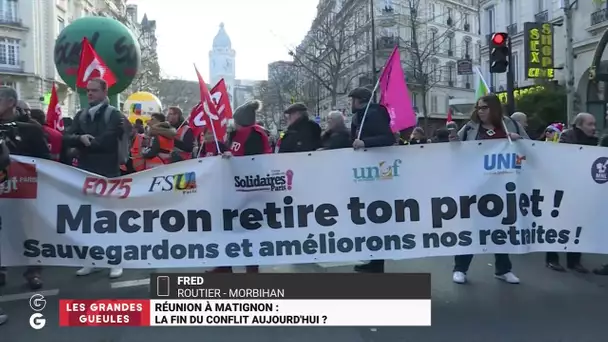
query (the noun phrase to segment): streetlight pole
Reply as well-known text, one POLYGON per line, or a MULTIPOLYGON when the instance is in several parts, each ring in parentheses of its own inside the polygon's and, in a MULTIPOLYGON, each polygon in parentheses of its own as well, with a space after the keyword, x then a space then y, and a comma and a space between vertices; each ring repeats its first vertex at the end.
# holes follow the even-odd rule
POLYGON ((574 63, 573 40, 572 13, 572 8, 578 1, 563 0, 565 22, 566 38, 566 61, 565 66, 567 75, 566 76, 567 109, 567 117, 566 119, 567 127, 570 127, 571 120, 574 116, 574 63))
MULTIPOLYGON (((374 0, 370 0, 370 6, 371 28, 371 51, 372 57, 371 55, 372 79, 372 86, 376 85, 377 80, 376 63, 376 36, 375 29, 374 6, 374 0)), ((377 98, 375 91, 373 94, 373 101, 376 102, 377 98)))

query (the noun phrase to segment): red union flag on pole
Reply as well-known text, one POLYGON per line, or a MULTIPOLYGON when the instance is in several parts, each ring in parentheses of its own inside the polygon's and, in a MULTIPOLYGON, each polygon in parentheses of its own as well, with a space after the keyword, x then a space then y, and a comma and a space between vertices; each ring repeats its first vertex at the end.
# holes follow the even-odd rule
POLYGON ((230 97, 223 77, 211 90, 211 97, 217 109, 219 115, 226 119, 231 119, 233 114, 230 102, 230 97))
POLYGON ((77 88, 86 88, 88 81, 94 78, 102 78, 107 84, 108 88, 112 87, 113 85, 117 83, 117 78, 95 51, 86 37, 83 37, 82 46, 76 84, 77 88))
POLYGON ((50 100, 49 101, 49 105, 47 110, 46 123, 47 126, 62 132, 64 129, 62 118, 62 113, 58 98, 56 85, 57 84, 53 83, 50 100))
POLYGON ((394 133, 416 125, 416 118, 411 101, 400 59, 400 53, 398 47, 395 47, 384 68, 381 76, 379 80, 379 84, 381 91, 381 95, 380 104, 384 105, 388 110, 391 117, 391 127, 394 133))
POLYGON ((194 65, 199 83, 200 95, 201 100, 199 106, 194 108, 189 118, 189 125, 196 137, 198 136, 203 132, 205 127, 211 127, 216 140, 222 140, 226 133, 226 127, 222 123, 224 120, 223 113, 219 113, 211 97, 211 95, 202 76, 196 67, 196 65, 194 65))

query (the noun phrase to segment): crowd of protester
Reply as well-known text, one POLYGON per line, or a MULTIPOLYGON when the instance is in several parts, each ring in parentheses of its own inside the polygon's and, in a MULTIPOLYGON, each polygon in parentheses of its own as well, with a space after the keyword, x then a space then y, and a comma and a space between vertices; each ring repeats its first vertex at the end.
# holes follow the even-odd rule
MULTIPOLYGON (((287 126, 277 138, 261 125, 258 118, 263 103, 255 100, 236 108, 233 114, 233 123, 225 139, 219 139, 209 130, 196 137, 179 107, 169 107, 166 114, 154 113, 145 125, 141 119, 131 124, 126 116, 108 103, 106 83, 100 79, 92 79, 87 86, 88 107, 79 111, 73 118, 63 118, 64 132, 60 132, 46 125, 46 118, 43 111, 29 108, 27 104, 19 100, 15 89, 0 86, 0 123, 19 122, 19 138, 7 142, 10 153, 40 158, 51 159, 106 177, 115 177, 185 160, 220 155, 225 158, 274 153, 290 153, 349 148, 359 149, 400 145, 411 145, 497 139, 528 139, 526 113, 517 112, 510 116, 506 115, 498 97, 492 94, 479 98, 469 121, 460 127, 454 122, 448 122, 429 137, 421 127, 414 128, 409 135, 391 132, 390 115, 385 107, 372 101, 372 92, 366 88, 357 88, 350 93, 353 116, 351 126, 347 127, 342 111, 329 112, 325 131, 311 119, 308 108, 302 103, 291 104, 284 112, 287 126)), ((560 122, 548 125, 539 140, 555 143, 608 146, 608 137, 597 138, 595 117, 590 114, 582 113, 577 115, 571 127, 567 129, 560 122)), ((558 253, 550 252, 546 254, 546 267, 563 273, 567 269, 582 273, 590 272, 582 264, 582 253, 566 253, 566 268, 560 264, 558 253)), ((521 281, 513 272, 509 254, 495 254, 495 278, 517 285, 521 281)), ((473 255, 458 255, 454 257, 453 282, 460 284, 465 283, 473 255)), ((41 266, 30 266, 23 274, 30 289, 35 290, 42 288, 41 266)), ((355 267, 356 272, 384 273, 384 260, 373 260, 355 267)), ((79 276, 87 276, 98 269, 84 267, 75 272, 79 276)), ((110 269, 109 277, 118 278, 124 273, 120 267, 110 269)), ((608 275, 608 264, 592 271, 599 275, 608 275)), ((232 273, 232 267, 216 267, 211 272, 232 273)), ((6 282, 6 268, 0 271, 0 287, 6 282)), ((257 273, 259 269, 257 265, 246 266, 247 273, 257 273)), ((0 308, 0 325, 6 321, 7 316, 0 308)))

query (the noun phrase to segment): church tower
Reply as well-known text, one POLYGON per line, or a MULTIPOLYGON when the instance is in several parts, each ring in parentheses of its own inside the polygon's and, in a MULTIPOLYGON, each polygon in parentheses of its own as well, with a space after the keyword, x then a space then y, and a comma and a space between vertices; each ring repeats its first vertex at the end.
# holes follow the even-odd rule
POLYGON ((210 69, 210 86, 213 86, 223 78, 225 82, 230 98, 231 105, 235 104, 233 100, 235 83, 235 50, 232 49, 231 45, 231 41, 225 30, 223 22, 222 24, 221 22, 219 30, 213 41, 213 45, 212 49, 209 53, 210 69))

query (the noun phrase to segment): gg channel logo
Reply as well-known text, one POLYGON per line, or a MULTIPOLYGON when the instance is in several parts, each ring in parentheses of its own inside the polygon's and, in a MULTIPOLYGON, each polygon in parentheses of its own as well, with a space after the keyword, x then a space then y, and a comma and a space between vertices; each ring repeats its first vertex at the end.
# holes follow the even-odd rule
POLYGON ((46 320, 40 312, 43 311, 46 306, 47 302, 44 296, 40 294, 34 294, 29 301, 30 308, 35 312, 31 315, 29 320, 30 326, 34 329, 39 330, 43 328, 46 324, 46 320))

